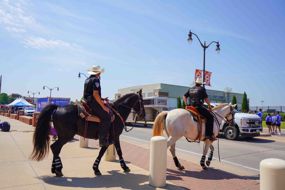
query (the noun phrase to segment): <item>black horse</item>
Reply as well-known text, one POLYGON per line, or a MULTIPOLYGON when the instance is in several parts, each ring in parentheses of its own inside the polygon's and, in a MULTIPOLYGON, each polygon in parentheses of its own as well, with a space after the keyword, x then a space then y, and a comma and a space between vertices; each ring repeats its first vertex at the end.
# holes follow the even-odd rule
MULTIPOLYGON (((39 116, 33 138, 33 151, 31 155, 31 159, 39 161, 45 157, 49 149, 49 140, 50 122, 52 121, 58 135, 58 139, 50 146, 53 154, 53 159, 51 171, 53 173, 58 177, 63 176, 62 171, 63 166, 59 155, 63 145, 72 140, 76 134, 92 139, 98 139, 99 127, 100 123, 89 122, 86 126, 85 120, 80 117, 77 105, 69 105, 65 107, 59 107, 56 105, 50 104, 43 109, 39 116)), ((115 101, 112 106, 116 111, 114 111, 115 115, 115 119, 110 130, 110 139, 114 144, 120 160, 120 165, 125 172, 129 172, 130 170, 123 159, 122 154, 119 137, 125 126, 125 122, 132 109, 141 117, 145 117, 145 113, 141 91, 140 92, 127 94, 115 101)), ((100 149, 99 154, 93 165, 93 168, 95 175, 101 175, 99 168, 99 164, 101 159, 108 147, 109 146, 105 146, 100 149)))

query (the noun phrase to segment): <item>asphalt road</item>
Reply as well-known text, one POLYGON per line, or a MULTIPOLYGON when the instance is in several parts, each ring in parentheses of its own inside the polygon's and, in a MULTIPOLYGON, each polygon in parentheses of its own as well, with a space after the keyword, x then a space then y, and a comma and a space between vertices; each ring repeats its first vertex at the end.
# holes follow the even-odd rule
MULTIPOLYGON (((226 163, 232 165, 244 168, 250 170, 254 173, 258 174, 260 161, 267 158, 274 158, 285 159, 285 141, 285 137, 281 137, 282 139, 281 141, 277 141, 269 137, 263 138, 257 137, 259 138, 247 139, 242 139, 237 141, 233 141, 221 138, 219 141, 220 155, 222 163, 226 163)), ((196 156, 200 159, 202 152, 203 142, 199 143, 190 143, 185 140, 185 138, 182 138, 176 143, 177 155, 179 158, 179 152, 182 152, 186 154, 190 154, 192 156, 196 156)), ((143 142, 148 143, 151 137, 152 129, 148 128, 140 128, 136 127, 129 132, 124 132, 121 137, 126 139, 131 138, 131 139, 143 142)), ((217 140, 214 144, 215 149, 214 156, 217 160, 218 156, 217 146, 217 140)))

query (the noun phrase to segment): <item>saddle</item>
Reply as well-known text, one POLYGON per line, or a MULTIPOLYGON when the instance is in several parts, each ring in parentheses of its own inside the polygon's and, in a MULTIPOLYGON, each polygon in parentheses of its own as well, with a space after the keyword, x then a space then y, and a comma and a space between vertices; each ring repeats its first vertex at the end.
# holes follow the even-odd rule
POLYGON ((95 122, 100 123, 101 122, 100 118, 96 116, 91 114, 91 110, 87 103, 82 99, 81 101, 76 103, 77 104, 78 112, 79 116, 86 121, 95 122))
POLYGON ((203 121, 207 120, 206 119, 205 117, 201 115, 197 109, 193 106, 186 106, 185 109, 190 112, 194 119, 197 123, 198 130, 198 134, 194 141, 195 141, 199 142, 200 140, 201 138, 202 140, 202 125, 203 121))
MULTIPOLYGON (((85 121, 95 122, 100 123, 101 121, 99 117, 95 115, 93 115, 91 114, 91 110, 87 103, 84 99, 80 99, 82 100, 79 102, 77 102, 78 112, 79 116, 83 119, 85 119, 85 121)), ((109 103, 105 103, 108 108, 109 108, 111 113, 110 112, 111 116, 111 122, 113 122, 115 118, 114 112, 113 114, 110 104, 109 106, 109 103)))

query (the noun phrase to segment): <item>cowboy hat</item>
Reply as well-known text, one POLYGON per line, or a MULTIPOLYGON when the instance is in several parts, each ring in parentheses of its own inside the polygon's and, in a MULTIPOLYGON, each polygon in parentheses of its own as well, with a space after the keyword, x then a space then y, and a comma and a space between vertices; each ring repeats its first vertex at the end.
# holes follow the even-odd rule
POLYGON ((198 84, 202 84, 203 82, 201 77, 197 77, 195 83, 198 84))
POLYGON ((93 66, 89 69, 88 70, 88 74, 93 75, 100 74, 98 73, 103 73, 104 71, 104 69, 99 66, 93 66))

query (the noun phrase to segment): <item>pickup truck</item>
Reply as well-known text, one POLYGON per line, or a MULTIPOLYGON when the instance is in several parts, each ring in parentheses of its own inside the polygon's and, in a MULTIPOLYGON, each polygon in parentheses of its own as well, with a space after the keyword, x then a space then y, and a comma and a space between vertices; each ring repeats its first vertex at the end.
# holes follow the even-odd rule
POLYGON ((235 140, 239 138, 240 137, 252 137, 259 136, 262 131, 262 121, 260 117, 255 114, 243 113, 236 112, 234 115, 234 120, 233 124, 229 125, 223 121, 221 125, 220 126, 220 134, 222 134, 226 139, 235 140))

